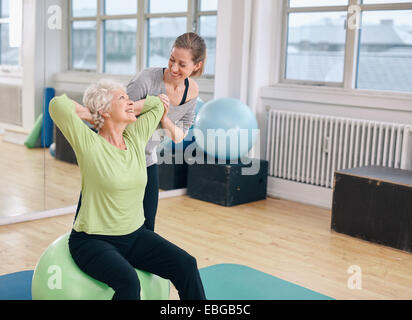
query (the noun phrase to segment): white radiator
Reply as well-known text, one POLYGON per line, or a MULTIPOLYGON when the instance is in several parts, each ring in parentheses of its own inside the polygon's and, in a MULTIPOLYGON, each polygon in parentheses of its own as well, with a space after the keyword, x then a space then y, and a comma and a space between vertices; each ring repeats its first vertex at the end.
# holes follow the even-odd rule
POLYGON ((344 169, 372 165, 406 169, 412 169, 412 127, 407 125, 336 117, 274 110, 270 110, 268 116, 268 124, 267 159, 269 163, 269 176, 329 188, 333 188, 334 171, 344 169))
POLYGON ((0 122, 21 126, 22 124, 22 98, 21 96, 22 92, 22 88, 18 85, 0 84, 0 95, 1 99, 0 106, 0 122))

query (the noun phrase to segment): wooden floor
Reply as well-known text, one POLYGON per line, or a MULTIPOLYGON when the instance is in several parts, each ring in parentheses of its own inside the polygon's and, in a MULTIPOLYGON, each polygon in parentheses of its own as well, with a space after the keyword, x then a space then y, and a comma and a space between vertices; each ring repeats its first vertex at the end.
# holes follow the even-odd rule
POLYGON ((3 141, 0 135, 0 216, 11 216, 39 211, 54 209, 73 205, 77 203, 81 186, 81 182, 80 173, 77 165, 70 164, 62 161, 55 160, 50 154, 48 149, 38 148, 28 149, 26 147, 3 141))
MULTIPOLYGON (((270 199, 228 208, 182 196, 160 200, 157 220, 156 231, 163 236, 186 250, 196 257, 200 268, 219 263, 238 263, 254 268, 337 299, 412 299, 412 255, 407 253, 333 232, 330 229, 331 214, 329 210, 278 199, 270 199), (348 288, 348 268, 353 265, 360 266, 362 273, 362 290, 348 288)), ((33 270, 41 254, 50 243, 62 234, 70 231, 74 215, 62 216, 4 226, 0 226, 0 275, 25 270, 33 270)), ((75 201, 68 204, 73 205, 77 202, 78 190, 75 185, 72 197, 75 201)), ((7 198, 2 198, 0 207, 7 205, 7 198)), ((63 181, 72 177, 59 176, 58 180, 63 181)), ((177 299, 177 293, 172 290, 172 298, 177 299)), ((9 190, 13 189, 13 180, 9 182, 9 190)))
MULTIPOLYGON (((176 198, 160 200, 156 229, 158 233, 185 249, 197 258, 200 268, 219 263, 236 263, 245 265, 338 299, 412 299, 412 255, 396 250, 335 233, 330 230, 330 212, 326 210, 278 199, 271 199, 229 208, 221 207, 182 196, 176 198), (351 265, 360 266, 362 273, 362 290, 349 289, 347 283, 350 276, 347 271, 351 265)), ((73 218, 72 214, 59 217, 50 218, 0 227, 0 274, 33 269, 42 252, 54 239, 70 230, 73 218)))

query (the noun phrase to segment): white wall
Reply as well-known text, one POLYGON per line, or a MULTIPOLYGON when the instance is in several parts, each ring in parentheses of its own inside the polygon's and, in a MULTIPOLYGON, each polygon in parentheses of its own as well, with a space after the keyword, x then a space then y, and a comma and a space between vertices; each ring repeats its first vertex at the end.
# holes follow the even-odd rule
MULTIPOLYGON (((265 127, 264 117, 261 113, 259 94, 260 88, 269 85, 271 80, 271 70, 274 66, 273 52, 272 48, 275 44, 271 40, 273 36, 273 31, 278 26, 274 22, 277 18, 273 13, 278 3, 272 0, 226 0, 219 1, 217 34, 215 92, 215 98, 226 97, 236 98, 247 104, 257 116, 258 123, 261 130, 261 140, 265 135, 264 125, 265 127)), ((249 156, 259 157, 261 143, 257 143, 249 156)))
MULTIPOLYGON (((257 115, 260 121, 264 120, 267 106, 307 112, 331 115, 344 115, 355 118, 390 121, 402 123, 412 123, 412 94, 408 94, 354 90, 339 88, 313 87, 279 83, 279 71, 281 52, 282 20, 282 0, 226 0, 219 2, 217 37, 217 48, 215 90, 215 98, 226 96, 237 98, 248 104, 257 115)), ((261 124, 263 129, 264 121, 261 124)))
POLYGON ((43 105, 42 94, 42 89, 44 85, 44 39, 43 24, 44 16, 42 8, 44 3, 43 1, 27 0, 23 2, 23 24, 22 53, 23 83, 22 99, 23 107, 23 129, 28 133, 31 129, 37 116, 42 112, 43 105))
POLYGON ((23 0, 23 29, 22 44, 20 48, 21 64, 20 69, 7 73, 0 73, 0 82, 13 83, 22 87, 22 126, 19 127, 0 123, 0 128, 18 130, 26 133, 30 132, 38 115, 43 112, 43 89, 48 86, 52 85, 52 78, 55 73, 60 71, 67 67, 62 59, 61 52, 66 51, 66 45, 62 40, 61 31, 50 30, 47 26, 49 16, 47 12, 48 7, 52 5, 58 5, 63 8, 67 5, 67 1, 61 0, 46 0, 42 1, 30 0, 23 0))
MULTIPOLYGON (((339 88, 312 87, 287 84, 279 82, 279 73, 281 57, 282 22, 282 0, 226 0, 219 2, 217 52, 217 72, 215 82, 215 97, 227 96, 237 98, 247 103, 256 114, 261 132, 261 143, 253 151, 251 156, 265 158, 265 149, 267 137, 266 130, 266 112, 270 108, 320 114, 344 116, 352 118, 412 124, 412 94, 406 94, 364 91, 339 88)), ((270 179, 268 189, 272 195, 328 207, 331 200, 331 191, 303 186, 296 193, 296 185, 290 186, 270 179)))
MULTIPOLYGON (((274 108, 330 115, 343 115, 355 118, 381 120, 404 123, 412 123, 412 95, 377 92, 365 92, 347 89, 308 87, 280 83, 278 78, 280 62, 282 26, 282 0, 220 0, 218 10, 216 73, 215 80, 199 79, 201 97, 205 100, 212 98, 214 93, 214 98, 225 97, 237 98, 249 105, 256 114, 261 132, 261 141, 250 155, 256 157, 265 157, 266 117, 267 108, 274 108)), ((42 91, 45 86, 53 86, 59 91, 65 91, 81 93, 89 83, 105 75, 72 72, 68 71, 68 47, 67 0, 24 0, 24 30, 22 52, 22 65, 25 73, 6 78, 0 74, 0 81, 20 81, 23 87, 23 130, 30 131, 36 117, 42 110, 42 91), (54 4, 60 5, 63 13, 62 30, 53 30, 47 28, 47 9, 54 4)), ((118 76, 117 80, 127 83, 130 77, 118 76)))
MULTIPOLYGON (((72 92, 77 95, 81 95, 88 85, 92 82, 110 75, 84 72, 75 72, 69 71, 69 45, 68 4, 68 0, 23 0, 23 34, 21 52, 21 70, 10 72, 0 72, 0 82, 19 85, 23 88, 22 93, 22 110, 23 118, 22 127, 0 123, 0 134, 6 129, 18 130, 26 134, 30 132, 38 115, 43 112, 43 88, 50 86, 55 87, 58 92, 72 92), (62 29, 49 28, 49 21, 56 12, 47 10, 56 5, 61 8, 62 17, 62 29)), ((201 99, 207 101, 213 98, 214 80, 208 79, 198 79, 201 99)), ((134 76, 109 76, 125 84, 134 76)))
POLYGON ((247 96, 244 91, 244 82, 247 78, 249 50, 245 48, 250 42, 249 32, 250 26, 251 12, 245 9, 250 7, 251 0, 228 0, 226 1, 219 1, 218 6, 217 31, 216 48, 216 68, 214 97, 219 98, 228 96, 239 99, 246 103, 247 101, 247 96))
POLYGON ((36 21, 35 17, 36 13, 36 7, 35 0, 25 0, 23 3, 23 27, 22 44, 20 48, 20 65, 17 69, 12 69, 7 72, 1 71, 0 74, 0 83, 7 83, 26 88, 22 92, 21 100, 23 105, 22 110, 22 126, 12 125, 4 123, 0 123, 0 134, 6 129, 11 129, 15 130, 20 129, 27 132, 32 128, 36 114, 42 112, 34 107, 34 98, 35 94, 34 83, 34 70, 36 65, 35 60, 36 27, 36 21), (26 73, 22 72, 25 68, 26 73))
MULTIPOLYGON (((83 93, 90 83, 98 81, 99 79, 108 77, 118 81, 126 85, 135 75, 112 75, 87 72, 70 71, 69 68, 69 33, 68 14, 68 0, 47 0, 48 6, 57 3, 61 4, 63 15, 62 23, 63 29, 59 31, 48 31, 46 47, 54 54, 48 56, 47 61, 52 60, 53 69, 49 66, 46 73, 50 76, 47 80, 51 86, 55 88, 58 93, 66 92, 75 94, 79 101, 83 93), (56 45, 58 43, 61 45, 56 45)), ((199 86, 199 95, 205 102, 213 98, 214 80, 205 78, 196 79, 199 86)))

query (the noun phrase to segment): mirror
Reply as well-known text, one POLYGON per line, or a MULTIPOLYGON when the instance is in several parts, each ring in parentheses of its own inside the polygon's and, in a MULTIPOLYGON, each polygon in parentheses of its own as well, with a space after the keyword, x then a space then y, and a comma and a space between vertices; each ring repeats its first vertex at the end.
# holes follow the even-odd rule
POLYGON ((23 27, 23 15, 29 13, 30 5, 23 9, 23 1, 0 0, 0 35, 1 39, 0 54, 0 150, 1 154, 0 167, 1 176, 0 201, 0 224, 6 224, 11 223, 17 219, 45 209, 45 188, 44 181, 45 173, 44 153, 41 147, 42 106, 41 95, 37 94, 43 85, 43 80, 40 76, 37 83, 33 82, 38 67, 34 50, 34 19, 27 14, 28 19, 23 27), (24 70, 23 66, 28 66, 24 70))
MULTIPOLYGON (((92 83, 102 78, 111 78, 126 85, 139 71, 153 67, 167 67, 172 45, 177 36, 187 31, 192 24, 187 23, 188 17, 192 17, 199 27, 197 31, 206 41, 208 53, 204 76, 196 80, 199 86, 199 97, 205 102, 213 98, 213 80, 215 55, 217 2, 213 1, 212 8, 201 1, 193 1, 192 6, 187 6, 185 14, 160 6, 164 12, 157 12, 155 17, 142 17, 138 10, 146 5, 148 9, 150 1, 136 0, 136 6, 129 1, 93 0, 48 0, 42 1, 0 0, 0 31, 2 43, 0 55, 0 145, 1 154, 0 169, 2 173, 0 197, 0 224, 4 224, 75 212, 81 191, 81 177, 74 153, 67 141, 53 123, 48 113, 48 103, 53 97, 65 93, 72 99, 81 104, 84 91, 92 83), (9 34, 21 35, 21 45, 16 47, 9 46, 9 34), (188 13, 195 3, 199 3, 198 14, 194 17, 188 13)), ((160 189, 160 198, 185 194, 184 187, 160 189)))

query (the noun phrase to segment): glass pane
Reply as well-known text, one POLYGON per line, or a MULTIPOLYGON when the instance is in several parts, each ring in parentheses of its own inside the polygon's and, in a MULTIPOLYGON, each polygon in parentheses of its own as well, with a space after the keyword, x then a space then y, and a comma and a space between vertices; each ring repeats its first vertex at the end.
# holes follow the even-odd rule
POLYGON ((3 65, 18 65, 19 63, 19 49, 15 47, 13 47, 13 48, 9 46, 9 24, 7 23, 3 23, 5 24, 0 24, 1 36, 0 43, 1 41, 1 51, 0 64, 3 65))
POLYGON ((363 89, 381 90, 404 91, 412 92, 412 10, 404 10, 400 11, 375 11, 363 12, 360 34, 357 87, 363 89))
POLYGON ((97 16, 97 0, 72 0, 72 16, 75 17, 97 16))
POLYGON ((172 0, 174 1, 166 0, 149 0, 148 3, 148 12, 151 13, 167 13, 180 12, 184 12, 188 10, 187 6, 188 2, 187 0, 172 0))
POLYGON ((134 74, 136 71, 136 33, 137 23, 136 19, 124 19, 120 20, 109 20, 105 21, 104 44, 104 50, 105 54, 104 61, 104 72, 114 74, 134 74))
POLYGON ((200 19, 199 29, 199 33, 204 39, 206 43, 207 49, 207 58, 205 68, 205 75, 215 75, 216 47, 216 24, 217 16, 201 16, 200 19))
POLYGON ((326 82, 343 82, 344 60, 344 55, 346 32, 344 25, 346 14, 345 12, 317 12, 315 13, 293 13, 289 15, 289 21, 286 64, 286 79, 306 80, 326 82))
POLYGON ((132 14, 136 14, 137 12, 137 0, 105 0, 104 3, 105 8, 103 12, 107 15, 113 15, 132 14))
POLYGON ((9 17, 9 1, 11 0, 1 0, 1 18, 5 18, 9 17))
POLYGON ((290 7, 310 7, 329 6, 335 6, 348 5, 348 0, 290 0, 290 7))
POLYGON ((203 11, 217 11, 218 7, 218 1, 216 0, 201 0, 200 3, 200 10, 203 11))
POLYGON ((408 0, 363 0, 362 3, 365 4, 378 4, 395 3, 412 3, 412 1, 408 0))
POLYGON ((147 67, 167 67, 171 50, 174 42, 177 37, 186 32, 186 18, 180 17, 178 18, 157 18, 149 20, 148 35, 148 42, 147 67))
POLYGON ((96 21, 74 21, 72 25, 72 68, 79 69, 96 70, 96 21))

